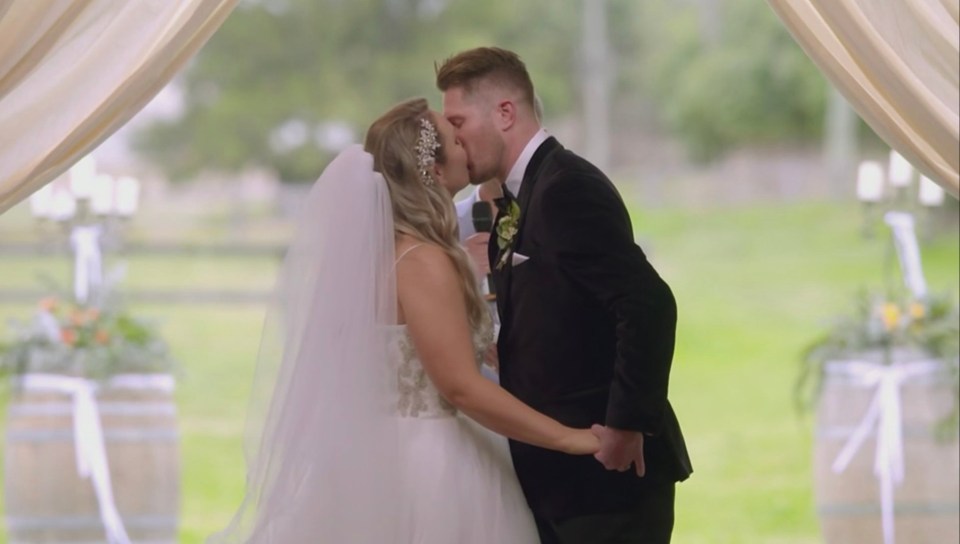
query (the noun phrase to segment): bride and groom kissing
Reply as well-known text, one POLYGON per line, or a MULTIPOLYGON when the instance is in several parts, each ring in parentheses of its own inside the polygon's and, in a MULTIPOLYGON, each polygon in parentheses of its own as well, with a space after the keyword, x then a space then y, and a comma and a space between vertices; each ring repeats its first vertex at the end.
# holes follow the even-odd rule
POLYGON ((460 52, 437 67, 436 83, 443 96, 442 113, 430 110, 425 99, 412 99, 394 107, 370 125, 363 146, 349 147, 329 164, 309 193, 279 276, 261 347, 251 409, 246 498, 231 524, 209 542, 372 544, 551 544, 668 543, 673 529, 675 485, 693 472, 681 432, 667 395, 675 339, 676 303, 670 290, 635 243, 629 215, 615 187, 600 170, 567 149, 541 128, 532 80, 517 54, 491 46, 460 52), (453 196, 463 188, 495 178, 501 185, 488 255, 501 325, 497 339, 470 259, 460 245, 453 196), (496 345, 500 385, 482 376, 479 366, 496 345))

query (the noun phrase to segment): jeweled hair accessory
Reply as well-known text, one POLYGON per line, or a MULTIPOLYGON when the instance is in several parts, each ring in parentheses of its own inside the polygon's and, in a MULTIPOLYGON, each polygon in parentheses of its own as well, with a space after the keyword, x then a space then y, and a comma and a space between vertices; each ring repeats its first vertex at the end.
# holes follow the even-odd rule
POLYGON ((442 147, 438 140, 437 130, 432 122, 425 118, 421 118, 420 121, 421 128, 416 146, 418 171, 421 182, 427 186, 432 186, 435 182, 429 171, 435 162, 436 156, 436 149, 442 147))

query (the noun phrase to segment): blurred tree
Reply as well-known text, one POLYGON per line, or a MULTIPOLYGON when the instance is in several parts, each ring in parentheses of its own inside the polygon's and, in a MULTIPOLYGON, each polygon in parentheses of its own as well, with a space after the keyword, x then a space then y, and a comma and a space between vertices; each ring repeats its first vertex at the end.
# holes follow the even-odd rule
MULTIPOLYGON (((244 0, 180 78, 186 106, 181 117, 153 124, 137 134, 135 147, 175 179, 190 178, 203 169, 234 171, 250 166, 272 168, 285 181, 312 181, 344 142, 359 141, 370 122, 394 102, 414 96, 425 96, 439 109, 439 94, 434 87, 434 64, 467 47, 496 44, 517 51, 526 61, 550 120, 582 114, 586 60, 581 50, 582 0, 285 0, 244 0)), ((613 74, 613 102, 618 113, 610 119, 614 135, 626 123, 658 121, 687 145, 694 157, 708 159, 738 145, 818 139, 822 136, 827 84, 767 6, 754 0, 607 0, 609 44, 613 74)))
POLYGON ((737 145, 812 140, 822 137, 827 86, 817 69, 797 45, 777 17, 767 6, 752 0, 650 0, 644 4, 638 31, 643 37, 641 49, 644 60, 633 75, 634 82, 651 92, 659 106, 663 122, 685 142, 695 159, 710 159, 737 145), (711 20, 705 33, 704 12, 711 20))
POLYGON ((314 180, 333 153, 347 141, 359 141, 368 124, 391 104, 413 96, 427 96, 439 110, 439 94, 434 87, 434 64, 463 49, 492 43, 516 50, 527 61, 544 102, 551 111, 566 111, 574 104, 573 87, 576 41, 567 39, 576 33, 575 0, 488 1, 481 3, 462 0, 249 0, 241 4, 181 77, 186 102, 182 117, 156 123, 136 135, 136 149, 161 165, 172 178, 188 178, 203 169, 236 170, 252 164, 272 168, 286 181, 314 180))

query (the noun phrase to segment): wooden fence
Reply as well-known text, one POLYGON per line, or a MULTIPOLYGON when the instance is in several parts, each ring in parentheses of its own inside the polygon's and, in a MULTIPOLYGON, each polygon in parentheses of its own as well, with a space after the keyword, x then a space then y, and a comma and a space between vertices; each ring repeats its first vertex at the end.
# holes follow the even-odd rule
MULTIPOLYGON (((119 251, 110 251, 111 255, 124 257, 135 256, 165 256, 218 258, 223 257, 260 257, 282 259, 286 245, 222 244, 211 245, 195 244, 129 243, 119 251)), ((124 299, 134 303, 194 304, 253 304, 266 302, 271 293, 267 290, 239 289, 126 289, 122 291, 124 299)), ((0 244, 0 255, 4 258, 26 258, 52 256, 70 257, 69 249, 65 243, 0 244)), ((2 265, 0 265, 0 303, 33 303, 47 293, 40 289, 7 288, 3 283, 2 265)))

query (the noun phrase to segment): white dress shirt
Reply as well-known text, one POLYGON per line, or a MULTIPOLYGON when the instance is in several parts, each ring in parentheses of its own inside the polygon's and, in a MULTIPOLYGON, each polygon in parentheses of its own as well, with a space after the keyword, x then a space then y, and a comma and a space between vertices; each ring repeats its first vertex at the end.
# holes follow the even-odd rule
POLYGON ((520 190, 525 172, 534 154, 541 144, 550 137, 546 130, 541 128, 538 132, 534 134, 523 150, 510 170, 504 183, 508 189, 512 192, 515 197, 519 196, 520 190))

